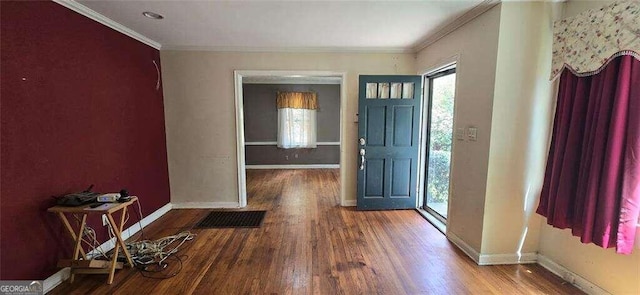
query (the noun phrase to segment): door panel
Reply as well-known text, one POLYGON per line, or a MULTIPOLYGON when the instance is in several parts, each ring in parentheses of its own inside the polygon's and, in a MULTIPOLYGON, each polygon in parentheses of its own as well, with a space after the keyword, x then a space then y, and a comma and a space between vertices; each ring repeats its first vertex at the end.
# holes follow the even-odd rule
POLYGON ((383 198, 384 185, 383 181, 384 177, 384 167, 385 159, 369 159, 367 165, 369 165, 365 172, 366 176, 365 193, 364 198, 383 198))
POLYGON ((409 147, 412 145, 413 125, 413 106, 393 106, 393 140, 392 145, 395 147, 409 147))
POLYGON ((392 162, 391 189, 390 198, 410 198, 411 171, 411 159, 393 159, 392 162))
POLYGON ((372 146, 385 146, 385 131, 384 127, 386 123, 386 106, 374 106, 372 107, 367 107, 365 112, 366 112, 367 123, 366 126, 366 137, 368 142, 367 145, 372 146))
POLYGON ((416 198, 416 183, 417 175, 419 110, 422 102, 421 95, 421 76, 381 76, 361 75, 359 83, 359 130, 358 157, 359 161, 357 206, 359 210, 410 209, 417 207, 416 198))

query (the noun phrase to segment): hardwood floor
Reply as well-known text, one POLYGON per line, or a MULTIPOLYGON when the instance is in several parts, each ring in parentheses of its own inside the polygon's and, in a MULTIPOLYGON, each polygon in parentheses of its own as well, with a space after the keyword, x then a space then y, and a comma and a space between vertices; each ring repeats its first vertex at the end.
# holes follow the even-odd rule
POLYGON ((191 229, 209 210, 172 210, 145 229, 145 237, 155 239, 190 229, 198 236, 184 245, 179 254, 183 256, 183 268, 177 276, 164 280, 145 278, 136 270, 126 269, 117 272, 113 285, 106 285, 103 275, 79 275, 73 284, 65 282, 49 294, 335 294, 584 294, 579 290, 537 265, 478 266, 417 213, 413 210, 375 211, 364 212, 339 206, 339 179, 337 170, 248 170, 249 207, 243 210, 269 210, 260 229, 191 229))

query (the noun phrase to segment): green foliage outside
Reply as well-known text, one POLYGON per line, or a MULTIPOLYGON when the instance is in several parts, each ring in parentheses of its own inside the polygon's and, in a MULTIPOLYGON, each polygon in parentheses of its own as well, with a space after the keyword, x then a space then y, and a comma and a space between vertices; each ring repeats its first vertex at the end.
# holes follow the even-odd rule
POLYGON ((427 195, 429 203, 436 203, 447 202, 448 198, 449 184, 450 158, 450 152, 446 151, 431 151, 429 158, 429 166, 428 170, 429 180, 427 184, 427 195))
POLYGON ((436 203, 447 202, 449 190, 449 181, 451 150, 453 126, 453 118, 455 82, 456 75, 452 74, 444 77, 434 79, 431 113, 430 140, 427 191, 428 203, 436 203))

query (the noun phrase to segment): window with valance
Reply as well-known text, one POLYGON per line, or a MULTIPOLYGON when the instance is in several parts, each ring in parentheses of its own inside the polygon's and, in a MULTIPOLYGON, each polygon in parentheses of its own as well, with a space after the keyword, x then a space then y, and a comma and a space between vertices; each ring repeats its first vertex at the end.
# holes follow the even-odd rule
POLYGON ((316 148, 316 113, 318 106, 317 94, 313 92, 277 92, 278 124, 278 132, 277 143, 278 147, 287 149, 290 148, 316 148))
POLYGON ((574 17, 556 22, 554 28, 552 78, 560 77, 559 86, 552 138, 540 200, 537 212, 547 218, 547 223, 558 228, 568 228, 585 243, 593 243, 605 248, 615 247, 618 253, 631 254, 638 229, 640 210, 640 3, 631 1, 613 3, 598 10, 587 11, 574 17))

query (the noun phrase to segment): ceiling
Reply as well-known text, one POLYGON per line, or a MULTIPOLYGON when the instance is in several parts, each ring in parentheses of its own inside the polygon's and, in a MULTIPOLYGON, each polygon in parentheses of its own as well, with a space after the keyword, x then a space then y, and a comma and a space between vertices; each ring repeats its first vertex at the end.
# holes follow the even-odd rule
POLYGON ((449 27, 470 14, 470 12, 496 1, 468 0, 430 1, 223 1, 103 1, 79 0, 82 5, 160 44, 166 49, 250 50, 328 50, 415 51, 449 27), (141 14, 145 11, 151 11, 165 16, 162 20, 148 19, 141 14))

